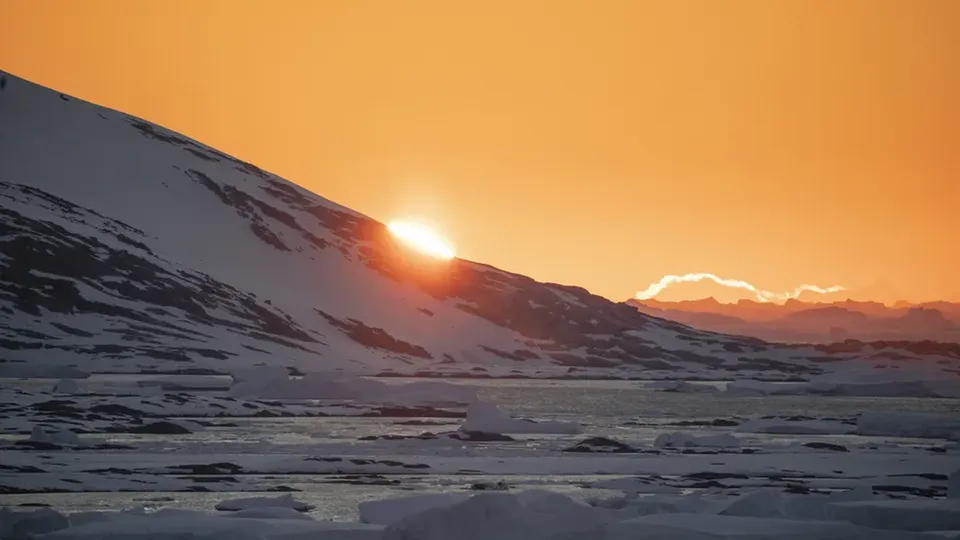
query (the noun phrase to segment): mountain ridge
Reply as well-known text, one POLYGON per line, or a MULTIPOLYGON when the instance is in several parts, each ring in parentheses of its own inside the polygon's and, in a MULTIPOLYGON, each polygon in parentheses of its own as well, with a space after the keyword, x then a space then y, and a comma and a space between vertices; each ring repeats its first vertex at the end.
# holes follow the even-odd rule
POLYGON ((953 343, 960 342, 960 304, 943 301, 918 303, 898 302, 892 305, 869 301, 845 300, 829 302, 808 302, 792 299, 783 304, 763 303, 745 300, 735 303, 721 303, 711 299, 685 301, 631 300, 626 302, 645 313, 716 331, 750 336, 769 341, 804 341, 823 343, 853 339, 864 341, 903 340, 926 340, 953 343))

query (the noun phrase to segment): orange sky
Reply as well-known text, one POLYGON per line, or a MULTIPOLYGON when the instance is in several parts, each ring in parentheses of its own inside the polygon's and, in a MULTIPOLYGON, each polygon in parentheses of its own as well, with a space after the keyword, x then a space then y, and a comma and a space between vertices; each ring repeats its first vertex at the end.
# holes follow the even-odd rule
POLYGON ((0 69, 104 105, 147 118, 257 164, 336 201, 382 220, 419 214, 435 220, 463 256, 550 281, 577 284, 614 299, 624 299, 666 273, 709 272, 780 291, 805 283, 859 287, 886 280, 910 300, 960 297, 960 99, 960 1, 950 0, 635 0, 613 1, 513 0, 378 0, 262 1, 258 0, 104 1, 0 0, 0 69))

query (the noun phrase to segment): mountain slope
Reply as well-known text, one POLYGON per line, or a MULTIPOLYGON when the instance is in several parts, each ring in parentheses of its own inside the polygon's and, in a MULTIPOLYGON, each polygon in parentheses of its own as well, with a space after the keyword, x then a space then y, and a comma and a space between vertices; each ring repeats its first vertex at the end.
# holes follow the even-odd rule
MULTIPOLYGON (((678 376, 709 375, 719 372, 803 374, 819 372, 826 355, 815 349, 772 346, 760 341, 705 332, 640 313, 626 304, 614 303, 579 288, 544 283, 473 262, 429 260, 397 245, 381 223, 320 197, 256 167, 146 121, 105 109, 6 75, 0 97, 0 339, 5 369, 44 366, 72 366, 91 371, 206 369, 220 371, 257 364, 281 364, 305 370, 483 375, 601 373, 623 376, 652 371, 678 376)), ((856 356, 847 352, 826 360, 856 356)))

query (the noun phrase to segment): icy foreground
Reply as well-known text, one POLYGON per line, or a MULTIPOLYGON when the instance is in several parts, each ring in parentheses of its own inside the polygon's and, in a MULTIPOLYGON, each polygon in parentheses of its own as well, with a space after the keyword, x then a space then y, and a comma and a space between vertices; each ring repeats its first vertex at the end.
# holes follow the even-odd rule
POLYGON ((117 540, 198 539, 220 540, 309 538, 313 539, 428 540, 554 540, 587 538, 601 540, 644 538, 688 540, 711 539, 892 539, 913 540, 960 536, 960 507, 940 501, 893 501, 857 500, 856 494, 808 498, 761 491, 726 500, 701 501, 698 496, 674 497, 677 512, 650 512, 650 503, 658 499, 607 501, 593 507, 559 494, 537 490, 510 494, 481 494, 465 498, 460 496, 412 497, 377 502, 372 524, 318 522, 286 507, 257 504, 254 512, 245 509, 228 516, 185 510, 176 510, 79 513, 68 516, 46 509, 23 512, 0 511, 0 536, 13 540, 28 538, 86 540, 109 538, 117 540))
MULTIPOLYGON (((580 288, 544 283, 467 260, 429 261, 397 244, 382 224, 226 154, 141 119, 92 105, 0 72, 5 81, 0 96, 0 347, 7 362, 0 363, 0 376, 73 378, 92 372, 181 372, 226 374, 261 365, 308 371, 501 377, 788 378, 809 378, 853 359, 868 366, 894 364, 922 366, 956 381, 960 355, 948 348, 857 347, 835 351, 768 344, 758 340, 705 332, 637 312, 626 304, 609 302, 580 288)), ((267 387, 248 379, 244 397, 309 393, 301 382, 267 387)))
MULTIPOLYGON (((131 539, 456 539, 496 540, 509 539, 754 538, 946 538, 960 534, 960 448, 954 440, 958 404, 949 400, 883 398, 869 401, 803 396, 807 409, 833 411, 827 416, 779 415, 710 417, 703 414, 777 406, 776 397, 744 406, 744 399, 722 393, 663 393, 626 382, 571 381, 567 382, 496 381, 494 386, 434 381, 386 383, 333 374, 291 378, 271 369, 238 372, 233 385, 261 382, 265 391, 306 379, 304 396, 267 399, 230 396, 230 391, 162 392, 129 380, 113 394, 104 393, 95 381, 81 381, 68 395, 58 381, 16 381, 20 388, 0 388, 0 453, 0 524, 0 538, 131 539), (614 409, 621 402, 643 404, 642 414, 624 417, 614 409), (554 410, 558 405, 582 412, 575 420, 554 410), (33 510, 22 505, 51 504, 51 508, 33 510), (868 402, 876 411, 854 412, 868 402), (492 390, 503 402, 485 401, 492 390), (101 512, 105 504, 119 511, 101 512), (422 396, 435 396, 427 406, 422 396)), ((183 385, 201 382, 185 376, 183 385)))

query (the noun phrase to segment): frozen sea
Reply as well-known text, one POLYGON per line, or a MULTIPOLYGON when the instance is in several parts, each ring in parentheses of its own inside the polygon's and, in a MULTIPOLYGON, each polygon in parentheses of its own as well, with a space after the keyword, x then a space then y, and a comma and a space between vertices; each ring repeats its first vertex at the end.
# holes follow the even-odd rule
MULTIPOLYGON (((651 490, 684 493, 701 490, 736 495, 748 487, 797 486, 827 490, 855 487, 892 474, 904 474, 903 488, 927 489, 944 483, 918 481, 909 475, 939 475, 960 464, 955 447, 941 440, 892 437, 867 437, 854 434, 781 434, 737 432, 738 425, 752 419, 775 416, 798 422, 809 418, 853 426, 857 415, 866 411, 934 413, 953 416, 960 413, 960 400, 940 399, 809 396, 742 397, 715 393, 676 393, 653 390, 631 381, 533 380, 447 380, 477 388, 480 397, 516 417, 579 422, 584 429, 577 435, 514 435, 515 441, 485 442, 398 440, 361 440, 386 434, 403 436, 457 430, 462 418, 398 418, 331 416, 323 417, 217 418, 219 425, 184 435, 154 435, 125 433, 91 434, 87 438, 132 447, 132 451, 55 451, 30 453, 24 460, 48 471, 42 463, 63 465, 62 471, 100 470, 130 462, 159 467, 169 463, 268 462, 299 456, 337 456, 425 463, 431 468, 388 473, 346 469, 308 473, 244 466, 249 472, 221 477, 153 472, 149 474, 174 480, 190 479, 199 491, 167 490, 151 486, 139 492, 131 484, 116 488, 125 491, 101 491, 110 487, 78 487, 72 492, 0 494, 0 506, 48 505, 62 511, 177 508, 212 510, 216 502, 257 491, 294 490, 296 498, 316 507, 309 513, 320 520, 357 521, 359 502, 425 493, 466 492, 501 482, 513 489, 538 488, 560 492, 581 500, 616 495, 619 491, 595 486, 606 481, 640 476, 650 481, 651 490), (735 432, 745 450, 715 452, 709 449, 655 453, 654 441, 660 433, 678 431, 704 436, 735 432), (607 437, 649 452, 622 456, 563 453, 565 449, 592 435, 607 437), (850 449, 842 453, 816 453, 801 444, 824 442, 850 449), (735 470, 744 477, 704 483, 705 473, 735 470), (857 453, 874 455, 873 471, 849 470, 872 466, 854 463, 857 453), (763 469, 797 471, 794 479, 765 477, 763 469), (897 471, 883 469, 893 462, 899 462, 897 471), (757 464, 753 473, 744 469, 744 464, 757 464), (829 468, 814 461, 831 461, 829 468)), ((147 376, 106 375, 78 381, 82 392, 113 392, 147 376)), ((55 381, 39 380, 3 381, 4 391, 48 389, 55 381)), ((0 479, 18 478, 17 486, 28 473, 3 472, 0 479)), ((194 390, 190 394, 221 395, 219 390, 194 390)), ((412 379, 386 381, 391 384, 412 383, 412 379)), ((148 474, 138 470, 128 477, 148 474)), ((723 388, 720 383, 700 383, 723 388)))

